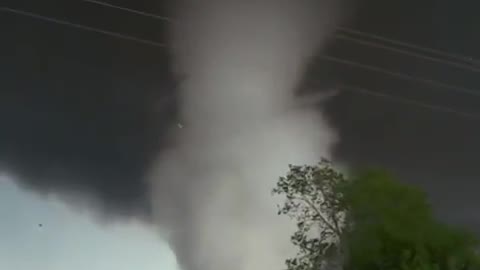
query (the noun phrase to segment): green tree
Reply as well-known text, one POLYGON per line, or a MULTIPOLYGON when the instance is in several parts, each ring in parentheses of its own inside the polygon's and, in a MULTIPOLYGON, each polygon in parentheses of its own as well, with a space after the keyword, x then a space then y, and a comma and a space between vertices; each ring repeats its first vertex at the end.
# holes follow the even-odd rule
POLYGON ((406 270, 443 270, 480 269, 478 258, 475 252, 477 244, 475 237, 467 232, 444 224, 435 219, 424 192, 414 187, 401 183, 385 172, 374 170, 363 171, 355 174, 348 181, 345 176, 334 169, 328 161, 322 161, 316 166, 290 166, 290 170, 286 177, 281 177, 273 193, 286 196, 285 204, 280 207, 279 213, 288 215, 297 220, 298 229, 292 237, 293 244, 297 246, 299 251, 296 257, 287 260, 288 270, 306 270, 338 267, 348 270, 387 270, 391 269, 406 270))
POLYGON ((345 208, 340 190, 347 182, 344 176, 333 168, 328 161, 323 160, 316 166, 289 166, 289 171, 285 177, 281 177, 272 192, 277 195, 284 195, 286 199, 284 204, 279 207, 279 214, 286 214, 297 221, 297 230, 291 237, 292 243, 299 248, 296 258, 287 259, 286 263, 289 270, 298 270, 321 269, 330 266, 334 262, 338 261, 341 252, 338 244, 343 233, 343 225, 345 217, 345 208))

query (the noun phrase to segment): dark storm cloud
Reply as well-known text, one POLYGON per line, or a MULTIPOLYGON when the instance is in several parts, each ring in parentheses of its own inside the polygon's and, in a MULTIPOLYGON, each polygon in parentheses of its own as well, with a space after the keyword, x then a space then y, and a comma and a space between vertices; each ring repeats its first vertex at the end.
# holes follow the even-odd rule
MULTIPOLYGON (((1 42, 0 135, 0 164, 6 170, 21 175, 21 183, 40 191, 78 191, 98 197, 108 209, 130 214, 146 211, 146 184, 141 180, 151 158, 157 154, 162 135, 173 118, 175 102, 158 103, 162 98, 171 96, 175 87, 170 71, 170 60, 165 51, 7 14, 0 13, 1 42)), ((480 201, 476 193, 480 174, 477 163, 477 155, 480 151, 480 121, 463 119, 444 113, 434 113, 409 106, 398 105, 376 98, 345 92, 328 104, 327 114, 338 129, 341 140, 337 147, 337 158, 352 164, 386 166, 407 181, 419 184, 427 190, 441 215, 450 220, 475 227, 480 224, 476 209, 480 201)), ((356 4, 356 14, 348 25, 365 31, 475 57, 479 55, 480 41, 474 28, 480 20, 473 12, 479 9, 475 1, 458 5, 446 0, 406 1, 359 0, 356 4)), ((310 81, 321 81, 326 87, 341 82, 468 111, 478 112, 479 98, 392 79, 382 75, 318 60, 312 65, 310 81)), ((59 16, 148 39, 163 40, 166 25, 147 19, 83 4, 61 1, 31 1, 10 1, 14 5, 59 16)), ((474 88, 480 88, 478 76, 442 66, 337 41, 332 43, 329 53, 354 60, 474 88)), ((164 14, 156 5, 157 1, 135 1, 136 8, 164 14)), ((111 1, 121 5, 134 5, 132 1, 111 1)))
MULTIPOLYGON (((2 169, 17 177, 21 185, 42 192, 55 192, 85 194, 100 203, 99 207, 110 213, 148 215, 147 184, 142 180, 149 161, 159 150, 165 130, 175 116, 174 82, 170 73, 170 60, 166 50, 147 47, 130 42, 6 13, 1 13, 0 20, 4 35, 0 46, 2 53, 0 103, 0 164, 2 169)), ((31 1, 27 4, 19 2, 12 6, 51 16, 60 16, 71 21, 128 33, 134 27, 118 23, 128 19, 138 28, 138 34, 156 33, 148 38, 162 39, 162 26, 144 22, 140 18, 125 18, 126 14, 120 14, 81 4, 37 5, 31 1)))
MULTIPOLYGON (((466 225, 480 233, 480 217, 477 210, 480 203, 478 192, 480 185, 480 171, 478 167, 478 154, 480 150, 480 119, 468 119, 447 113, 434 112, 413 106, 397 104, 381 98, 360 95, 353 92, 345 92, 328 104, 327 113, 339 131, 341 138, 336 150, 336 157, 353 165, 383 166, 393 171, 403 180, 420 186, 426 189, 439 215, 452 222, 466 225)), ((355 28, 397 39, 472 57, 479 56, 480 39, 471 35, 475 32, 469 25, 480 23, 479 18, 471 11, 478 9, 478 3, 472 2, 468 5, 455 5, 446 1, 382 1, 373 0, 362 3, 352 24, 355 28)), ((320 61, 315 64, 327 74, 332 84, 338 82, 355 85, 388 94, 412 99, 474 113, 480 113, 480 97, 412 82, 408 82, 365 70, 320 61)), ((379 50, 338 41, 330 48, 329 53, 356 61, 418 76, 475 89, 480 92, 480 82, 478 74, 379 50)))

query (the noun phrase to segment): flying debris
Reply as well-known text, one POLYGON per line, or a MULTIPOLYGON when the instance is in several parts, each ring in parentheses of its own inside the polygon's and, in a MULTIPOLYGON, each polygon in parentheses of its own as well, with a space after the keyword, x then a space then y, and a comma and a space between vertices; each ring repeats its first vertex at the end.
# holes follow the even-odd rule
POLYGON ((178 128, 182 129, 184 127, 181 123, 177 123, 178 128))

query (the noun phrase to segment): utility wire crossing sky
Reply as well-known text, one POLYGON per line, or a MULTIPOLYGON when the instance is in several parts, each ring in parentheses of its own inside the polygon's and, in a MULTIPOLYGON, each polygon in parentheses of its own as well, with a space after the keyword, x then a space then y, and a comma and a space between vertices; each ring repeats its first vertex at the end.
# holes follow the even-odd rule
MULTIPOLYGON (((338 27, 338 29, 347 33, 353 33, 407 47, 456 59, 457 62, 410 51, 389 46, 376 42, 362 40, 358 38, 350 37, 343 34, 336 34, 336 38, 349 40, 361 44, 404 54, 418 58, 464 69, 473 72, 480 72, 480 68, 460 62, 469 62, 475 64, 478 62, 468 57, 432 49, 413 44, 390 39, 356 30, 343 27, 338 27)), ((477 96, 480 96, 480 90, 445 83, 435 80, 422 78, 399 72, 391 71, 385 68, 368 65, 338 57, 326 55, 320 57, 326 60, 360 68, 398 78, 417 82, 433 86, 433 89, 442 88, 446 90, 477 96)), ((38 14, 31 12, 5 7, 0 7, 0 11, 12 13, 46 21, 110 36, 116 38, 123 39, 147 45, 164 48, 169 45, 154 41, 140 38, 115 32, 75 23, 38 14)), ((351 85, 343 85, 342 89, 360 94, 384 98, 392 101, 435 111, 454 114, 461 117, 476 119, 480 119, 480 114, 467 112, 447 107, 382 93, 373 90, 351 85)), ((165 21, 171 21, 169 18, 153 14, 93 0, 82 0, 82 1, 91 3, 132 13, 165 21)))

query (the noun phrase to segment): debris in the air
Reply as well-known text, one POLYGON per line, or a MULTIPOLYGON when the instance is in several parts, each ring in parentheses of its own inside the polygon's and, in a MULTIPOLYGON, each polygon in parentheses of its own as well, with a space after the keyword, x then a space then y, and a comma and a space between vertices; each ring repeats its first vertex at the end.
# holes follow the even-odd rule
POLYGON ((38 224, 39 227, 43 227, 43 224, 39 223, 41 224, 38 224))
POLYGON ((177 123, 178 128, 183 128, 183 125, 181 123, 177 123))

